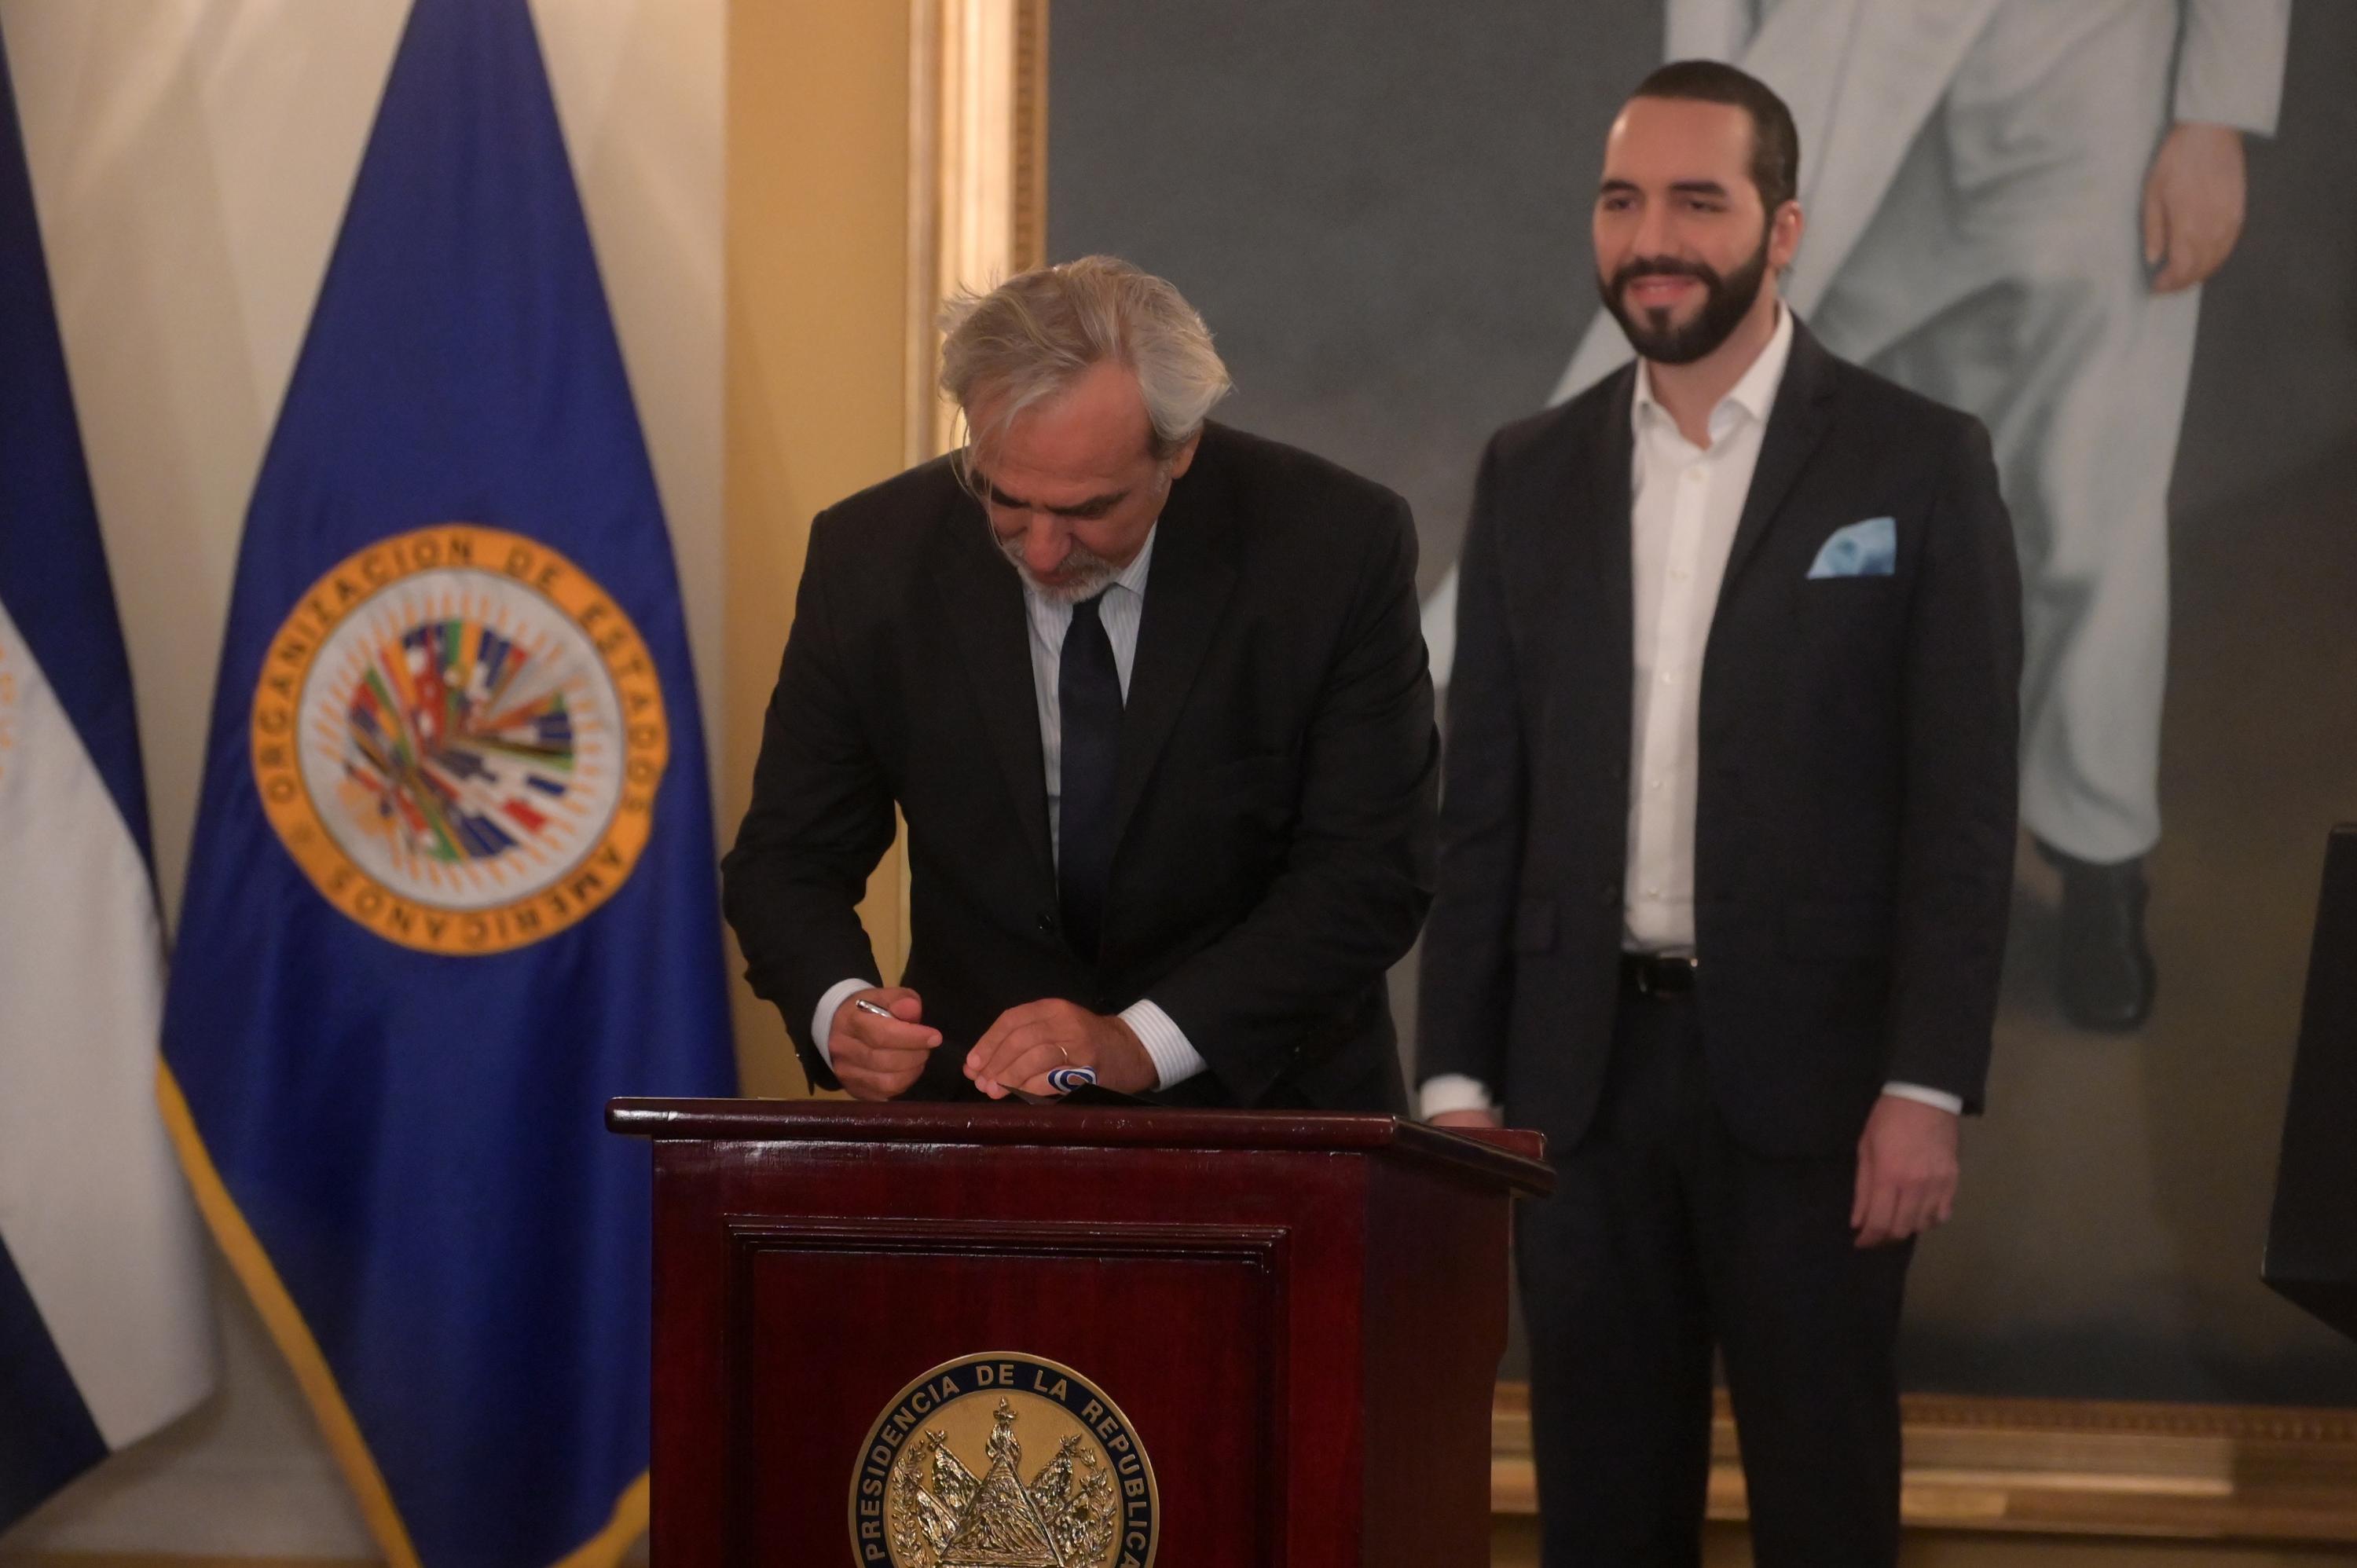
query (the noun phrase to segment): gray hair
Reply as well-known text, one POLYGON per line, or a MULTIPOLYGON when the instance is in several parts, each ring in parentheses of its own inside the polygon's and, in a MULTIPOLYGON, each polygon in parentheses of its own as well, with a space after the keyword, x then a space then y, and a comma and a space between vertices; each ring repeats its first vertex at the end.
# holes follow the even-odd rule
POLYGON ((1151 424, 1154 456, 1166 461, 1199 433, 1210 411, 1232 385, 1201 318, 1172 285, 1117 258, 1096 255, 1020 274, 984 294, 963 290, 945 303, 940 320, 945 334, 940 386, 967 415, 971 444, 973 413, 978 404, 993 404, 998 432, 1024 409, 1060 393, 1097 363, 1114 360, 1135 370, 1151 424))

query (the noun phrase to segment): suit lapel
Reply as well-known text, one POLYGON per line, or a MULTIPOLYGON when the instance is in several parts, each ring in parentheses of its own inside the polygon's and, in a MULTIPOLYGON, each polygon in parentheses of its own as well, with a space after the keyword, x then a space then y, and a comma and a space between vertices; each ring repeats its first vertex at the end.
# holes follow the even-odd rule
POLYGON ((1632 365, 1616 372, 1617 384, 1581 418, 1571 419, 1547 445, 1549 467, 1536 475, 1526 493, 1505 500, 1499 516, 1508 532, 1506 599, 1518 640, 1535 650, 1534 665, 1568 691, 1628 690, 1633 665, 1633 599, 1631 520, 1632 365))
MULTIPOLYGON (((1614 661, 1608 673, 1615 690, 1626 693, 1633 682, 1634 599, 1632 529, 1633 403, 1637 367, 1633 364, 1625 371, 1605 403, 1601 425, 1587 434, 1585 510, 1571 514, 1597 519, 1588 554, 1596 575, 1594 602, 1598 615, 1598 635, 1614 661)), ((1620 733, 1625 738, 1629 725, 1622 724, 1620 733)))
POLYGON ((949 536, 935 559, 933 581, 943 616, 963 655, 963 671, 1011 800, 1018 826, 1049 886, 1055 883, 1049 842, 1037 692, 1029 652, 1029 626, 1017 577, 989 544, 988 525, 977 504, 961 493, 943 521, 949 536))
POLYGON ((1192 469, 1174 485, 1157 530, 1135 654, 1122 720, 1113 824, 1116 851, 1169 737, 1227 606, 1237 575, 1234 532, 1237 524, 1220 486, 1215 429, 1208 431, 1192 469))
POLYGON ((1830 423, 1827 403, 1835 390, 1826 353, 1795 318, 1789 360, 1775 399, 1721 585, 1719 603, 1723 606, 1736 590, 1742 573, 1810 459, 1830 423))

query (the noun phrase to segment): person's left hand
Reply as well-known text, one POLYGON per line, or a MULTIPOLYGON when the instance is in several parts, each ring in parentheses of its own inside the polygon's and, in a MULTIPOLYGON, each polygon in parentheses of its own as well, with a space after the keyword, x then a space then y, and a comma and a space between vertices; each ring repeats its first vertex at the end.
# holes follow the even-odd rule
POLYGON ((2191 287, 2216 273, 2234 248, 2244 222, 2247 181, 2243 138, 2236 127, 2189 121, 2173 126, 2154 156, 2145 185, 2142 206, 2143 249, 2154 292, 2166 295, 2191 287))
POLYGON ((1851 1226, 1860 1249, 1888 1245, 1924 1232, 1950 1219, 1958 1181, 1958 1115, 1903 1096, 1883 1094, 1871 1111, 1859 1144, 1851 1226))
POLYGON ((1099 1087, 1125 1093, 1141 1093, 1158 1086, 1158 1072, 1135 1035, 1123 1019, 1096 1015, 1071 1002, 1050 999, 1017 1006, 1003 1013, 968 1052, 963 1067, 964 1075, 994 1100, 1016 1090, 1033 1094, 1050 1094, 1046 1074, 1062 1066, 1092 1068, 1099 1087))

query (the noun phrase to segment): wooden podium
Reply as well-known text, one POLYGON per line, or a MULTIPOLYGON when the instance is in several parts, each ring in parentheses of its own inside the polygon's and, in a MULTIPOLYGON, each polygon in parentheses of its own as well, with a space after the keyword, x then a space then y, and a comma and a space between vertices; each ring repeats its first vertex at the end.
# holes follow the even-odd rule
POLYGON ((608 1126, 654 1142, 653 1556, 658 1568, 748 1568, 756 1564, 1036 1568, 1472 1567, 1489 1561, 1491 1400, 1505 1330, 1509 1198, 1551 1187, 1535 1133, 1465 1137, 1380 1115, 1254 1113, 1111 1107, 616 1100, 608 1126))

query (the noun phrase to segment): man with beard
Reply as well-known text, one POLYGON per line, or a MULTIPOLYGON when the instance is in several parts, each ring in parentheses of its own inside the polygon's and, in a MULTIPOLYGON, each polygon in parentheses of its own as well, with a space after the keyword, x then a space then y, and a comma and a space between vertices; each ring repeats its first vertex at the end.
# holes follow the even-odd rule
POLYGON ((1185 1105, 1406 1110, 1383 975, 1409 948, 1432 892, 1437 746, 1415 593, 1415 532, 1400 498, 1312 456, 1207 422, 1230 381, 1201 320, 1168 284, 1103 257, 1030 272, 951 307, 941 385, 966 416, 968 446, 837 503, 816 519, 745 822, 724 865, 726 903, 755 992, 779 1005, 813 1082, 872 1100, 1047 1093, 1050 1069, 1084 1067, 1103 1088, 1185 1105), (907 823, 911 943, 899 984, 886 985, 855 908, 894 832, 896 807, 907 823))
MULTIPOLYGON (((2147 858, 2161 837, 2158 764, 2169 624, 2169 491, 2188 399, 2203 285, 2235 252, 2245 208, 2244 138, 2273 134, 2284 87, 2291 0, 1664 0, 1671 58, 1705 53, 1734 61, 1783 93, 1812 136, 1811 244, 1781 285, 1829 349, 1989 424, 2026 576, 2021 819, 2039 854, 2061 875, 2052 946, 2054 995, 2068 1021, 2089 1031, 2135 1030, 2153 1007, 2158 977, 2145 931, 2147 858)), ((1626 360, 1623 335, 1595 317, 1555 394, 1573 396, 1626 360)))
POLYGON ((1780 301, 1777 277, 1802 243, 1797 137, 1783 103, 1752 77, 1717 62, 1680 62, 1650 76, 1612 126, 1592 223, 1602 299, 1636 346, 1640 360, 1566 405, 1501 430, 1485 456, 1461 568, 1438 891, 1424 946, 1419 1047, 1425 1114, 1442 1123, 1519 1122, 1547 1133, 1560 1183, 1552 1200, 1523 1208, 1518 1236, 1547 1564, 1697 1563, 1717 1346, 1741 1434, 1755 1551, 1762 1565, 1891 1563, 1899 1541, 1896 1326, 1912 1237, 1947 1219, 1956 1187, 1959 1114, 1978 1108, 1990 1049, 2013 854, 2021 605, 2011 536, 1982 426, 1828 355, 1780 301))

